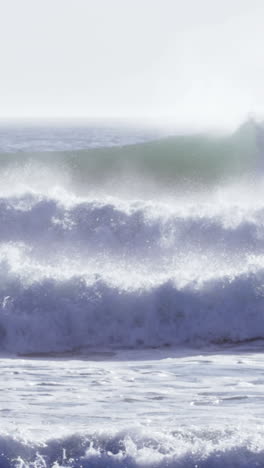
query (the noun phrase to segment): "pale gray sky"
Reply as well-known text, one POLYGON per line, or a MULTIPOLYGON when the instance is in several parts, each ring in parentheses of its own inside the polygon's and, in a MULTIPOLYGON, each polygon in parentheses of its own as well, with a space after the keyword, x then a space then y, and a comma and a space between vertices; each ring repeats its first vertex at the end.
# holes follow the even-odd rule
POLYGON ((191 125, 201 126, 216 125, 222 126, 233 125, 251 112, 264 116, 264 53, 263 49, 264 25, 264 0, 0 0, 0 118, 26 117, 51 118, 64 117, 107 118, 124 118, 176 124, 180 126, 191 125))

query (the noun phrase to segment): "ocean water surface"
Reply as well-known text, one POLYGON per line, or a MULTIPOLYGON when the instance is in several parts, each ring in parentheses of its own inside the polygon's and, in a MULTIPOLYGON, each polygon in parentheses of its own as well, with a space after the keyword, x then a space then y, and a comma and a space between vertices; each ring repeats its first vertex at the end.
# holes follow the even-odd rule
POLYGON ((263 174, 264 162, 264 132, 262 125, 249 121, 229 135, 190 135, 161 137, 156 132, 94 127, 0 127, 0 366, 2 378, 0 388, 0 467, 148 468, 181 467, 264 467, 263 391, 264 385, 263 343, 264 335, 264 204, 263 174))

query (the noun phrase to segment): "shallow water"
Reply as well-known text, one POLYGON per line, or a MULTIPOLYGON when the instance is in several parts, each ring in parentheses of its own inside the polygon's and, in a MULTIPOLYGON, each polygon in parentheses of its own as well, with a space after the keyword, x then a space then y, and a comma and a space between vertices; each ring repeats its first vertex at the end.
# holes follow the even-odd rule
POLYGON ((2 380, 0 396, 1 418, 1 430, 0 447, 2 455, 2 466, 11 466, 8 458, 11 453, 13 458, 21 457, 27 466, 51 466, 57 461, 60 466, 140 466, 145 467, 184 466, 264 466, 263 417, 264 382, 263 343, 253 348, 243 347, 223 349, 191 350, 151 350, 117 351, 115 355, 95 353, 91 355, 54 358, 1 358, 0 365, 2 380))

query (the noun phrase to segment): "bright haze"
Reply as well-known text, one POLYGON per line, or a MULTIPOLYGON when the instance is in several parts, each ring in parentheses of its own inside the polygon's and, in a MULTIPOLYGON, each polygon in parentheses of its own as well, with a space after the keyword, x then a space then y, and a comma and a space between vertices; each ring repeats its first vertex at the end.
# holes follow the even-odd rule
POLYGON ((115 119, 185 127, 226 127, 235 125, 252 112, 258 116, 264 116, 264 91, 263 28, 264 0, 134 0, 0 0, 1 11, 0 22, 0 45, 1 65, 0 82, 1 96, 0 119, 115 119))

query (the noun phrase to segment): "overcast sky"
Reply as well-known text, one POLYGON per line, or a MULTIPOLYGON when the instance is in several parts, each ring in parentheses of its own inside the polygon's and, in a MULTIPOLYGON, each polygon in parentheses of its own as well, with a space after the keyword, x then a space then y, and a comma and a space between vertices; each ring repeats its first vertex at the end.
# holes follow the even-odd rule
POLYGON ((21 118, 25 117, 52 118, 123 118, 144 121, 170 123, 181 126, 190 125, 203 126, 214 125, 225 126, 232 125, 246 117, 249 112, 264 116, 264 0, 0 0, 0 118, 21 118))

